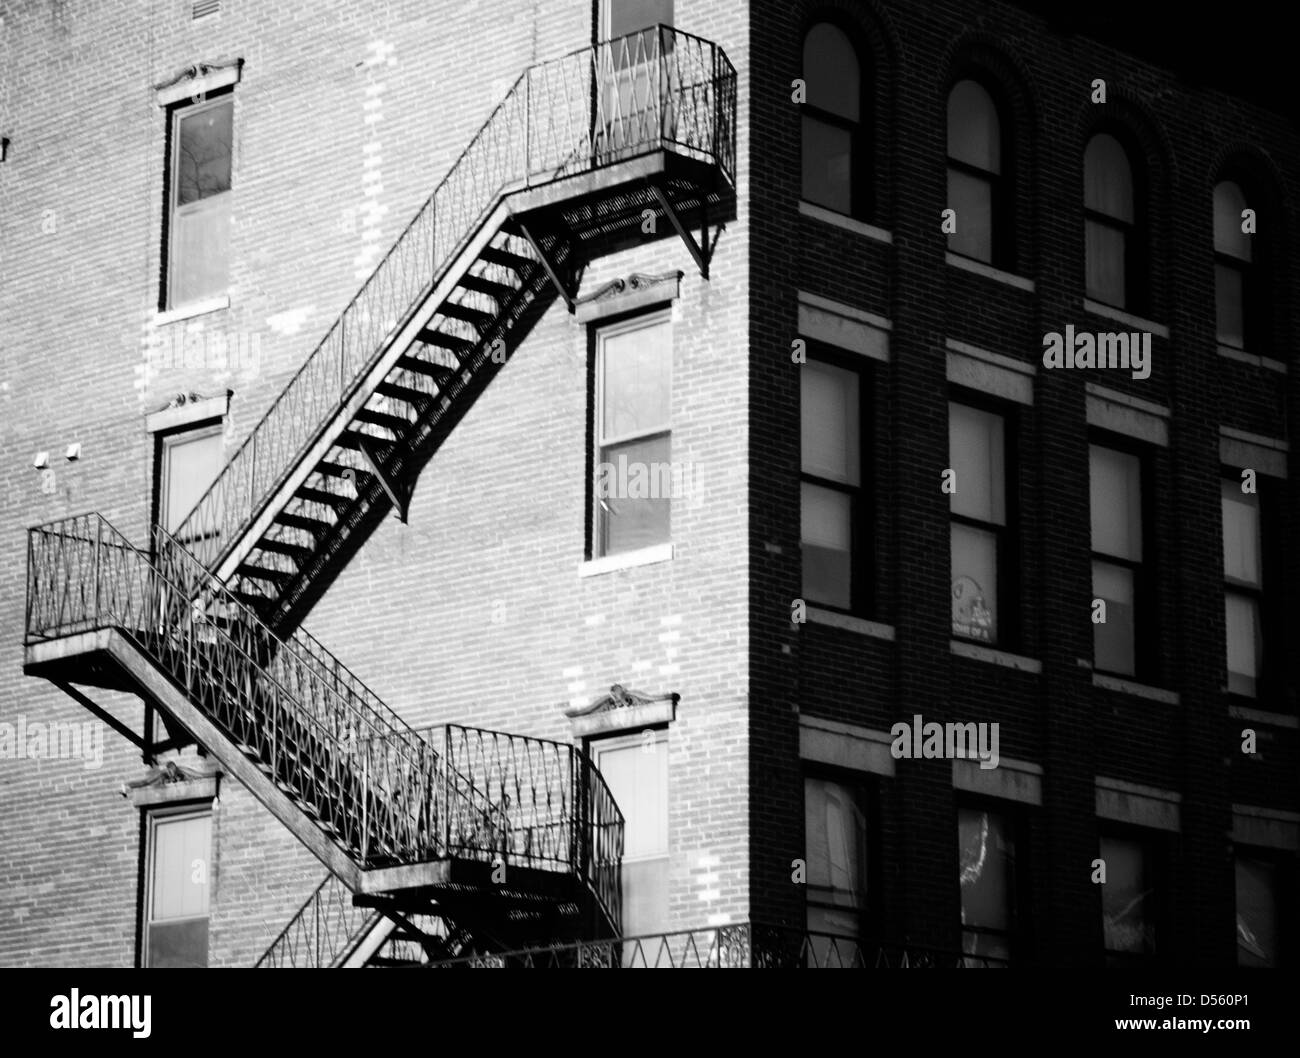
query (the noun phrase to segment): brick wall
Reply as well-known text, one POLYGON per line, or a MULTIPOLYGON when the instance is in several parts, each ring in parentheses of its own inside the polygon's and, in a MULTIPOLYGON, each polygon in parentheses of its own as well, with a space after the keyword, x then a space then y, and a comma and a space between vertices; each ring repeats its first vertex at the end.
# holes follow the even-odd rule
MULTIPOLYGON (((349 5, 226 4, 219 17, 191 23, 188 5, 172 1, 125 17, 84 4, 29 4, 5 13, 5 133, 13 142, 0 176, 4 284, 0 294, 0 452, 0 718, 84 719, 86 712, 47 683, 21 675, 26 526, 93 509, 138 541, 148 526, 153 453, 144 418, 181 392, 232 392, 228 452, 241 441, 525 66, 585 46, 593 37, 591 3, 479 5, 396 2, 362 14, 349 5), (189 369, 147 352, 145 336, 158 304, 165 121, 152 89, 192 61, 245 60, 235 96, 230 308, 185 325, 256 338, 261 356, 254 372, 189 369), (56 489, 44 494, 31 457, 51 450, 56 489), (60 453, 73 440, 83 443, 82 460, 65 464, 60 453)), ((587 329, 558 306, 547 315, 421 477, 406 526, 390 519, 322 600, 306 625, 414 725, 450 721, 569 739, 561 708, 580 693, 598 694, 614 683, 682 695, 670 738, 673 924, 744 915, 747 906, 746 753, 745 359, 747 234, 743 211, 719 241, 710 282, 699 277, 679 240, 661 239, 594 264, 582 292, 629 272, 687 271, 674 312, 674 456, 698 464, 709 491, 700 507, 674 511, 673 562, 579 579, 584 543, 587 329)), ((84 772, 78 761, 0 762, 0 963, 128 965, 134 960, 139 814, 117 791, 144 770, 126 740, 108 731, 103 768, 84 772)), ((211 961, 250 965, 324 871, 234 780, 226 779, 214 820, 211 961)), ((680 2, 677 25, 720 42, 744 75, 747 28, 736 3, 680 2)), ((128 695, 90 692, 137 725, 139 709, 128 695)))
MULTIPOLYGON (((803 892, 790 882, 790 859, 803 853, 797 711, 881 730, 919 711, 927 720, 1000 721, 1003 754, 1042 765, 1044 804, 1029 811, 1029 957, 1057 963, 1098 965, 1101 947, 1100 900, 1088 877, 1096 850, 1095 775, 1176 790, 1182 797, 1182 831, 1170 845, 1172 930, 1161 942, 1174 960, 1223 964, 1235 959, 1230 804, 1247 803, 1296 810, 1295 727, 1264 724, 1269 750, 1254 761, 1240 756, 1240 721, 1229 722, 1225 695, 1218 485, 1220 425, 1284 439, 1297 408, 1296 360, 1287 376, 1216 355, 1210 192, 1224 159, 1242 153, 1273 181, 1277 202, 1295 202, 1300 142, 1285 120, 1206 88, 1197 90, 1131 56, 1051 30, 1043 20, 1009 4, 832 1, 824 4, 753 4, 752 61, 767 73, 752 88, 751 459, 751 768, 752 898, 756 913, 800 919, 803 892), (890 319, 891 363, 873 363, 878 554, 876 620, 894 626, 895 642, 816 624, 791 627, 790 602, 799 595, 799 370, 789 355, 797 328, 797 289, 890 319), (1041 674, 1021 672, 949 654, 948 500, 939 490, 940 471, 948 465, 945 345, 951 338, 1038 366, 1033 405, 1014 413, 1020 430, 1021 653, 1041 662, 1041 674), (1159 644, 1153 681, 1180 694, 1176 707, 1092 687, 1086 381, 1172 408, 1169 448, 1156 451, 1148 486, 1156 490, 1159 644), (1170 339, 1154 341, 1154 371, 1142 382, 1120 372, 1043 371, 1041 337, 1050 330, 1118 328, 1083 311, 1082 151, 1089 132, 1105 116, 1127 122, 1146 152, 1151 178, 1153 319, 1170 327, 1170 339), (875 92, 877 209, 869 220, 892 234, 891 243, 799 213, 799 108, 791 103, 791 81, 800 75, 802 35, 815 20, 830 17, 861 33, 868 80, 875 92), (1032 292, 945 264, 945 108, 948 85, 973 62, 1003 87, 1016 142, 1016 273, 1036 284, 1032 292), (1108 82, 1107 106, 1089 103, 1090 84, 1098 76, 1108 82)), ((896 778, 880 780, 884 938, 956 947, 960 926, 954 790, 948 761, 899 761, 896 778)), ((1273 210, 1275 348, 1289 351, 1295 328, 1293 210, 1273 210)), ((1292 470, 1282 529, 1297 538, 1297 487, 1292 470)), ((1299 586, 1293 548, 1284 576, 1288 596, 1299 586)), ((1294 697, 1267 706, 1294 716, 1294 697)))

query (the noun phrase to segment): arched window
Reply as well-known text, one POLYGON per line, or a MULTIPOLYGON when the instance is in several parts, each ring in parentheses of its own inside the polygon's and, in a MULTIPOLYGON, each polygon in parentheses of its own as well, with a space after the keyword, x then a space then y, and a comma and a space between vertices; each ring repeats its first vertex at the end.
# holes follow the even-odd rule
POLYGON ((1140 278, 1136 265, 1140 248, 1133 169, 1126 150, 1115 137, 1107 133, 1098 133, 1089 141, 1085 154, 1086 291, 1088 298, 1119 308, 1135 308, 1140 278))
POLYGON ((947 206, 956 212, 956 231, 948 235, 948 247, 952 252, 991 264, 1007 265, 1007 238, 1003 182, 1004 167, 1002 130, 998 110, 990 93, 977 81, 964 79, 954 85, 948 97, 947 116, 948 189, 947 206))
POLYGON ((847 215, 866 216, 867 211, 864 115, 861 66, 855 46, 843 30, 829 23, 818 23, 809 30, 803 46, 803 77, 807 91, 802 111, 802 198, 809 202, 847 215))
POLYGON ((1246 349, 1248 339, 1255 339, 1259 330, 1255 302, 1256 293, 1253 272, 1252 235, 1242 231, 1243 212, 1247 207, 1246 195, 1239 184, 1229 179, 1216 184, 1213 195, 1217 342, 1238 349, 1246 349))

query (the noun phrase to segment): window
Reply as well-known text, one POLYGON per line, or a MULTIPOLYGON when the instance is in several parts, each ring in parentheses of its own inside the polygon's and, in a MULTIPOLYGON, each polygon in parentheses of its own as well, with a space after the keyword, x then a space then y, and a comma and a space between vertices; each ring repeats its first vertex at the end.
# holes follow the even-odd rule
POLYGON ((1213 194, 1217 341, 1221 344, 1242 350, 1247 346, 1248 331, 1255 331, 1252 307, 1253 294, 1252 269, 1252 235, 1242 232, 1242 211, 1247 208, 1245 194, 1237 182, 1223 181, 1216 185, 1213 194))
POLYGON ((670 500, 672 489, 670 410, 672 346, 671 324, 667 312, 603 328, 597 332, 595 439, 597 461, 594 516, 596 555, 605 556, 667 542, 670 538, 670 500))
POLYGON ((647 730, 633 737, 603 740, 592 742, 593 758, 625 820, 622 866, 622 926, 624 935, 630 937, 665 932, 668 927, 669 846, 668 841, 668 732, 647 730))
POLYGON ((1007 465, 1007 421, 1003 416, 957 402, 949 402, 949 462, 955 473, 955 491, 950 496, 951 538, 951 610, 953 635, 992 644, 1009 641, 1010 620, 999 621, 1001 598, 1011 604, 1001 610, 1008 611, 1014 606, 1012 585, 1016 563, 1011 553, 1012 538, 1008 526, 1007 465))
POLYGON ((801 367, 801 537, 804 601, 844 611, 865 612, 869 599, 868 566, 865 560, 868 516, 863 485, 862 428, 863 376, 858 372, 824 360, 811 358, 801 367))
POLYGON ((1133 676, 1147 664, 1139 664, 1138 628, 1147 618, 1144 608, 1146 581, 1144 569, 1144 520, 1142 506, 1142 463, 1137 455, 1096 444, 1090 445, 1091 535, 1093 597, 1105 601, 1105 622, 1094 624, 1094 667, 1101 672, 1133 676))
POLYGON ((1225 591, 1225 611, 1228 691, 1237 694, 1255 697, 1263 663, 1262 606, 1262 554, 1259 495, 1242 493, 1240 478, 1223 480, 1221 486, 1225 591))
POLYGON ((815 967, 849 965, 858 953, 857 942, 863 933, 863 917, 867 907, 867 829, 863 792, 855 786, 831 779, 809 776, 804 779, 805 817, 807 928, 811 934, 808 962, 815 967))
POLYGON ((1154 851, 1148 842, 1131 836, 1103 834, 1100 839, 1100 857, 1105 863, 1105 883, 1100 886, 1102 893, 1104 943, 1107 966, 1124 966, 1138 959, 1153 957, 1157 952, 1157 927, 1160 914, 1160 890, 1157 877, 1154 851))
POLYGON ((146 855, 145 872, 143 965, 153 967, 202 967, 207 965, 211 837, 211 812, 189 810, 146 813, 146 855))
MULTIPOLYGON (((224 443, 220 421, 178 432, 162 435, 159 440, 157 487, 157 520, 167 532, 174 534, 197 504, 224 466, 224 443)), ((184 542, 191 542, 198 537, 188 534, 179 538, 184 542)))
POLYGON ((818 23, 808 32, 803 45, 803 75, 807 94, 802 109, 802 198, 808 202, 846 215, 865 216, 869 213, 866 182, 870 165, 866 156, 862 75, 857 52, 847 33, 831 23, 818 23))
POLYGON ((229 93, 196 105, 175 109, 171 114, 170 211, 167 284, 164 308, 176 308, 222 294, 228 287, 233 98, 229 93))
POLYGON ((1235 860, 1237 943, 1238 965, 1244 967, 1276 967, 1280 965, 1280 923, 1279 908, 1283 868, 1276 862, 1243 854, 1239 851, 1235 860))
POLYGON ((990 264, 1008 265, 1006 252, 1001 252, 1008 242, 1005 228, 1003 180, 1003 141, 998 110, 989 92, 977 81, 966 79, 955 84, 949 95, 947 113, 948 191, 947 206, 956 212, 956 231, 948 235, 949 251, 990 264))
POLYGON ((962 945, 967 967, 1005 966, 1011 958, 1017 919, 1017 865, 1015 827, 1006 814, 975 807, 958 807, 959 874, 961 898, 962 945))
POLYGON ((1085 151, 1085 198, 1086 290, 1088 298, 1119 308, 1137 308, 1138 244, 1136 201, 1133 171, 1126 150, 1114 136, 1102 133, 1092 137, 1085 151))
POLYGON ((600 0, 597 40, 617 42, 601 51, 602 83, 606 86, 599 96, 595 145, 605 163, 615 160, 608 152, 640 150, 662 135, 672 136, 676 123, 673 106, 677 72, 671 62, 659 62, 671 53, 675 42, 671 33, 658 33, 656 26, 673 24, 673 0, 600 0))
POLYGON ((615 39, 650 29, 659 24, 671 26, 673 22, 673 0, 600 0, 599 9, 598 39, 603 41, 615 39))

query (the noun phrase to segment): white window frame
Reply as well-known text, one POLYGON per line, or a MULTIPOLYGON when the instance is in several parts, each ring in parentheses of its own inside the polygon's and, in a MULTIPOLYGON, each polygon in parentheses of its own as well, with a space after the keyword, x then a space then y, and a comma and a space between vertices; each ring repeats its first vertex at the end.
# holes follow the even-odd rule
MULTIPOLYGON (((158 450, 157 491, 155 504, 157 524, 170 534, 172 530, 167 528, 171 468, 169 454, 170 449, 180 443, 190 442, 221 435, 224 430, 224 418, 205 420, 157 435, 158 450)), ((193 542, 195 538, 178 538, 183 542, 193 542)))
MULTIPOLYGON (((665 728, 646 728, 631 734, 588 740, 589 753, 596 768, 603 776, 602 759, 606 752, 630 749, 643 752, 647 742, 646 735, 650 734, 655 748, 653 752, 667 754, 669 750, 669 731, 665 728)), ((647 863, 663 860, 669 865, 669 880, 671 884, 671 795, 672 789, 671 760, 665 757, 668 763, 666 768, 663 793, 667 831, 664 851, 660 854, 628 857, 624 854, 621 863, 647 863)), ((666 901, 664 909, 665 922, 670 919, 670 906, 666 901)), ((626 816, 624 806, 620 805, 620 810, 626 816)))
POLYGON ((185 919, 162 920, 169 923, 204 920, 211 926, 211 912, 213 843, 212 828, 213 813, 210 806, 200 805, 187 805, 174 808, 152 808, 145 811, 145 846, 140 927, 140 951, 139 962, 141 967, 149 967, 150 933, 153 921, 154 877, 156 847, 156 833, 159 823, 173 823, 204 818, 209 820, 209 845, 207 858, 204 865, 208 895, 208 906, 206 914, 185 919))
POLYGON ((229 282, 229 260, 227 260, 227 290, 210 292, 202 297, 185 302, 175 300, 177 261, 177 244, 178 219, 182 214, 189 215, 213 209, 219 204, 227 207, 234 183, 234 92, 223 92, 219 95, 190 105, 173 107, 168 114, 170 143, 171 147, 168 162, 168 199, 167 266, 164 311, 169 312, 181 310, 228 296, 229 282), (178 205, 180 128, 182 120, 207 110, 225 105, 231 106, 231 187, 222 192, 183 206, 178 205))
MULTIPOLYGON (((673 337, 672 314, 670 309, 663 309, 597 328, 595 347, 596 356, 593 433, 593 464, 590 470, 592 483, 591 540, 591 560, 617 556, 628 552, 607 551, 604 542, 605 530, 604 513, 596 485, 598 469, 604 461, 603 455, 605 448, 637 441, 649 441, 665 435, 668 439, 670 462, 672 449, 673 337), (644 431, 607 438, 603 437, 605 389, 605 348, 608 338, 654 327, 666 323, 668 338, 668 417, 665 423, 644 431)), ((669 529, 667 539, 646 545, 652 547, 670 543, 672 538, 672 510, 669 498, 669 529)))

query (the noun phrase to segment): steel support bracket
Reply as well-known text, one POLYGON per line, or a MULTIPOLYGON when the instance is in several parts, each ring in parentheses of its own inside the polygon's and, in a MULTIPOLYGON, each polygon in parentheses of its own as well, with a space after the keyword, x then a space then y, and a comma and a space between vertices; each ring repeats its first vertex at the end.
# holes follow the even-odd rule
POLYGON ((527 241, 548 275, 567 307, 570 314, 575 313, 575 301, 574 294, 570 292, 547 255, 529 230, 525 222, 519 217, 514 217, 514 222, 523 238, 527 241))
POLYGON ((707 201, 702 199, 701 204, 700 235, 698 242, 683 223, 676 209, 660 185, 652 182, 650 187, 666 216, 690 253, 704 279, 709 279, 709 267, 714 250, 722 229, 722 225, 716 226, 711 240, 708 231, 707 201))

